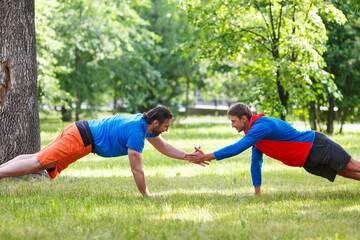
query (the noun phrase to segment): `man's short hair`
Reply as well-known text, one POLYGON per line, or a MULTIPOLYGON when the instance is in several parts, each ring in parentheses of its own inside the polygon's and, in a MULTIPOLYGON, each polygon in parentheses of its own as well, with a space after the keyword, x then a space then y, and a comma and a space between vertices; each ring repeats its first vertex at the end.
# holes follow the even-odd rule
POLYGON ((154 122, 152 121, 158 120, 159 124, 160 124, 164 123, 167 119, 171 119, 173 118, 173 114, 167 107, 163 106, 158 106, 148 111, 143 113, 143 117, 146 121, 147 124, 150 124, 154 122))
POLYGON ((245 115, 248 119, 249 120, 251 119, 252 113, 250 109, 246 104, 242 103, 237 103, 230 107, 230 109, 228 111, 228 115, 231 115, 236 116, 240 119, 245 115))

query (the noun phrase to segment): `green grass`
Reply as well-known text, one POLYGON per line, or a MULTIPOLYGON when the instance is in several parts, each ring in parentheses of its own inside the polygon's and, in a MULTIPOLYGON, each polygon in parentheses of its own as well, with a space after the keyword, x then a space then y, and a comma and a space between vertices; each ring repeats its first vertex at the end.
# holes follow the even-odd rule
MULTIPOLYGON (((303 169, 287 167, 279 162, 265 157, 263 167, 263 184, 261 197, 248 196, 253 193, 250 172, 250 150, 234 158, 212 163, 206 169, 183 161, 170 159, 158 153, 150 144, 146 142, 143 156, 147 182, 150 192, 164 196, 156 199, 141 197, 133 180, 127 157, 105 159, 91 154, 73 164, 54 180, 44 178, 0 179, 0 239, 360 239, 360 182, 338 177, 334 183, 307 173, 303 169)), ((163 137, 172 144, 191 152, 193 146, 201 145, 205 152, 213 151, 236 141, 241 137, 229 124, 187 123, 176 123, 163 137)), ((330 137, 342 145, 355 157, 359 160, 360 132, 347 130, 346 135, 334 135, 330 137)), ((41 121, 42 146, 50 142, 67 125, 58 120, 49 119, 41 121)))

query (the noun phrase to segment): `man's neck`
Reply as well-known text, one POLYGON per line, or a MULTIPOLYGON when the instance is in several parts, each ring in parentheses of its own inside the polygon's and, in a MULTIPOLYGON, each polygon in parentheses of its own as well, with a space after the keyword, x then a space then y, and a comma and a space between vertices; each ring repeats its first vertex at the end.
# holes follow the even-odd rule
POLYGON ((244 130, 247 131, 249 130, 250 122, 248 119, 245 123, 245 127, 244 130))

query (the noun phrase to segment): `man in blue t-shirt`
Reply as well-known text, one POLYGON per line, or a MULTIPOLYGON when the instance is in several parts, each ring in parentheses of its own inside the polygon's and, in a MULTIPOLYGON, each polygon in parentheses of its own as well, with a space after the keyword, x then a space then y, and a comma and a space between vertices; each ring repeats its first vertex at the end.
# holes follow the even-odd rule
POLYGON ((309 131, 299 132, 287 123, 281 120, 263 116, 265 114, 253 115, 249 107, 245 104, 241 103, 237 103, 230 108, 228 112, 232 125, 239 132, 245 131, 245 136, 236 143, 223 148, 212 153, 204 154, 199 148, 195 148, 196 152, 186 155, 185 159, 195 163, 203 163, 214 159, 220 160, 234 156, 242 152, 252 146, 252 156, 251 171, 252 179, 255 190, 255 194, 260 194, 261 186, 261 170, 264 154, 282 162, 286 165, 294 167, 302 167, 309 173, 323 177, 333 182, 337 174, 345 177, 360 180, 360 162, 352 158, 341 146, 330 139, 325 134, 314 131, 309 131))
MULTIPOLYGON (((69 125, 57 138, 38 153, 27 155, 21 155, 7 162, 0 166, 0 178, 20 176, 44 170, 48 172, 50 178, 53 179, 72 163, 86 155, 92 152, 103 157, 114 157, 128 155, 135 182, 140 192, 146 196, 150 196, 149 192, 146 185, 142 161, 142 154, 145 138, 160 152, 165 155, 172 158, 184 160, 186 153, 166 142, 159 134, 167 131, 171 123, 173 116, 172 112, 167 108, 163 106, 159 106, 144 114, 124 115, 118 115, 100 120, 80 121, 69 125)), ((203 166, 208 165, 200 162, 199 165, 203 166)))

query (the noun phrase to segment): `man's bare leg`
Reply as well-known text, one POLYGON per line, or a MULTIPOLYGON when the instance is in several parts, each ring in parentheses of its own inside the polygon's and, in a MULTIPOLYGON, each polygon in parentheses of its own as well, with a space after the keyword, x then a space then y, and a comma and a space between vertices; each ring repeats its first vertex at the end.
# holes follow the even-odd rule
POLYGON ((338 173, 338 175, 348 178, 354 179, 356 180, 360 180, 360 162, 356 160, 351 157, 350 161, 348 163, 345 168, 342 172, 338 173))
POLYGON ((1 165, 0 164, 0 169, 11 163, 11 162, 24 160, 29 159, 30 159, 36 155, 37 153, 33 154, 26 154, 20 155, 12 159, 1 165))
POLYGON ((20 159, 16 159, 10 160, 6 166, 0 168, 0 178, 10 177, 14 177, 26 175, 32 173, 41 171, 46 169, 55 168, 57 162, 54 162, 44 166, 41 165, 36 155, 37 154, 34 154, 20 159))

